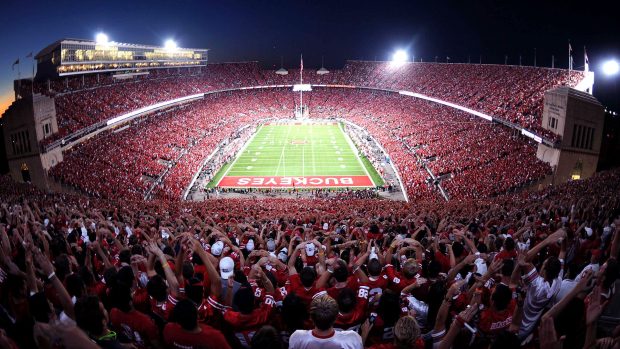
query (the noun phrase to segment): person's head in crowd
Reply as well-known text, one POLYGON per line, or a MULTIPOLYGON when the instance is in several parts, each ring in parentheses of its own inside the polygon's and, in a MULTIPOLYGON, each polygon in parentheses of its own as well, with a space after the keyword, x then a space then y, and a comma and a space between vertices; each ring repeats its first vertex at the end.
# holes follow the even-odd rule
POLYGON ((307 288, 311 288, 313 285, 316 279, 317 274, 316 273, 315 269, 312 267, 308 266, 303 268, 299 274, 302 285, 307 288))
POLYGON ((295 293, 291 293, 286 296, 282 302, 281 312, 282 312, 283 321, 290 330, 292 331, 303 328, 305 320, 308 318, 308 311, 306 306, 300 297, 298 297, 295 293))
MULTIPOLYGON (((132 254, 130 249, 124 249, 119 252, 119 262, 129 265, 131 264, 131 256, 132 254)), ((133 246, 137 246, 139 245, 135 245, 133 246)))
POLYGON ((379 260, 377 259, 371 259, 367 264, 367 268, 368 274, 371 278, 372 277, 376 278, 380 276, 382 271, 382 266, 379 260))
POLYGON ((254 297, 254 293, 252 289, 249 285, 241 286, 233 296, 233 308, 243 314, 251 314, 254 309, 255 298, 254 297))
POLYGON ((333 275, 337 282, 341 283, 346 282, 349 276, 348 268, 345 262, 341 260, 337 260, 337 261, 334 266, 334 270, 333 275))
POLYGON ((344 288, 338 293, 337 300, 339 311, 344 314, 348 314, 354 310, 357 304, 357 293, 350 288, 344 288))
POLYGON ((394 327, 394 343, 397 348, 412 348, 416 347, 416 342, 420 337, 421 331, 415 318, 411 316, 404 316, 399 319, 396 323, 394 327))
POLYGON ((123 312, 130 312, 133 308, 131 292, 130 288, 124 285, 119 285, 109 290, 109 301, 112 307, 120 310, 123 312))
POLYGON ((313 298, 310 308, 310 316, 316 328, 322 331, 326 331, 332 328, 335 321, 338 315, 338 311, 339 311, 337 302, 331 297, 326 295, 313 298))
POLYGON ((274 327, 267 325, 262 327, 257 331, 254 334, 251 340, 251 349, 282 349, 283 345, 282 341, 278 332, 274 327))
POLYGON ((512 299, 512 292, 509 287, 505 285, 500 283, 501 284, 496 285, 494 292, 491 296, 492 306, 498 311, 502 311, 506 309, 512 299))
POLYGON ((66 288, 69 295, 78 299, 87 294, 86 286, 82 278, 79 274, 74 273, 66 277, 65 282, 66 288))
POLYGON ((178 301, 173 310, 171 316, 171 321, 176 323, 180 325, 183 330, 188 331, 194 331, 198 325, 198 311, 196 306, 191 300, 187 299, 182 300, 178 301))
POLYGON ((78 300, 75 304, 75 319, 78 326, 83 330, 92 338, 96 339, 107 334, 108 330, 107 325, 109 321, 107 312, 103 305, 96 296, 87 296, 78 300))
POLYGON ((126 287, 131 288, 135 287, 136 283, 136 281, 134 273, 132 267, 128 266, 124 266, 118 270, 118 272, 116 276, 116 281, 118 285, 122 285, 126 287))
POLYGON ((501 275, 505 277, 510 277, 512 274, 514 270, 515 264, 514 260, 510 259, 504 259, 503 262, 501 269, 501 275))
POLYGON ((412 258, 410 258, 403 264, 402 268, 402 272, 405 278, 410 279, 416 278, 415 277, 419 270, 419 266, 416 260, 412 258))
POLYGON ((64 280, 66 276, 72 273, 71 266, 71 262, 68 256, 68 255, 63 253, 56 257, 54 261, 55 270, 56 274, 60 280, 64 280))
POLYGON ((187 279, 187 283, 185 287, 185 294, 187 298, 193 301, 197 305, 201 304, 204 297, 204 286, 202 281, 196 277, 192 277, 187 279))
POLYGON ((235 265, 234 260, 230 257, 224 257, 219 261, 219 265, 220 275, 222 279, 227 280, 230 276, 234 277, 235 271, 235 265))
POLYGON ((554 256, 549 256, 544 262, 541 270, 541 274, 547 282, 551 282, 558 277, 562 269, 562 265, 558 258, 554 256))
POLYGON ((53 305, 46 297, 45 293, 42 292, 38 292, 28 297, 28 303, 31 314, 35 321, 46 323, 48 323, 57 317, 56 316, 55 310, 53 305))
POLYGON ((148 280, 147 287, 147 294, 158 302, 162 302, 165 301, 168 294, 168 287, 164 278, 159 275, 155 275, 148 280))
POLYGON ((382 319, 387 326, 394 325, 398 319, 401 313, 400 296, 397 294, 388 290, 384 291, 379 300, 378 308, 377 309, 377 313, 382 319))

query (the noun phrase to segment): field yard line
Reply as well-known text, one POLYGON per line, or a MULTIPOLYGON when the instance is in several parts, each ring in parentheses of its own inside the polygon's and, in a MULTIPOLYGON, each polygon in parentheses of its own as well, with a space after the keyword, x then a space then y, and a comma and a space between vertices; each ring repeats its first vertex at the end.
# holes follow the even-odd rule
MULTIPOLYGON (((284 141, 284 143, 282 147, 281 154, 279 159, 278 166, 275 173, 275 176, 278 176, 279 170, 281 166, 282 161, 285 153, 286 143, 291 129, 291 125, 289 124, 288 126, 287 135, 284 141)), ((285 174, 285 166, 284 168, 284 176, 285 174)))
POLYGON ((362 168, 370 180, 373 184, 373 186, 376 186, 376 184, 363 163, 362 162, 358 154, 357 148, 355 146, 352 141, 346 133, 342 127, 342 124, 339 123, 338 126, 339 129, 342 133, 350 147, 355 157, 358 161, 359 164, 362 168))
MULTIPOLYGON (((311 140, 311 145, 312 161, 313 175, 316 175, 316 163, 315 158, 314 143, 312 139, 311 140)), ((315 126, 311 125, 311 129, 314 139, 314 127, 315 126)))
POLYGON ((220 180, 216 186, 219 186, 219 183, 227 176, 230 171, 234 166, 239 158, 243 155, 243 153, 246 149, 263 127, 262 123, 259 128, 257 130, 252 136, 243 146, 239 151, 237 155, 231 164, 227 169, 220 179, 220 180))
POLYGON ((305 145, 306 144, 302 145, 302 177, 306 176, 305 175, 305 145))

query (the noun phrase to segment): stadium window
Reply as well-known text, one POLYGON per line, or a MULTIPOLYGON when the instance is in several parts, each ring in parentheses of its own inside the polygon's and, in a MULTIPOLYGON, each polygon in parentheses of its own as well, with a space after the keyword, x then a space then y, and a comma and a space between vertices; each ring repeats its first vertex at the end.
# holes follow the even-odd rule
POLYGON ((576 141, 576 137, 577 125, 574 125, 572 134, 571 143, 571 147, 575 147, 576 141))
POLYGON ((47 122, 43 124, 43 129, 44 137, 46 137, 50 135, 51 133, 51 126, 50 122, 47 122))
POLYGON ((17 151, 16 143, 16 139, 15 134, 12 134, 11 136, 11 140, 13 155, 16 155, 17 151))
POLYGON ((27 152, 31 152, 31 144, 30 140, 29 133, 28 131, 25 131, 26 150, 27 152))
POLYGON ((580 148, 585 149, 586 142, 587 128, 586 126, 582 126, 582 134, 581 139, 580 148))

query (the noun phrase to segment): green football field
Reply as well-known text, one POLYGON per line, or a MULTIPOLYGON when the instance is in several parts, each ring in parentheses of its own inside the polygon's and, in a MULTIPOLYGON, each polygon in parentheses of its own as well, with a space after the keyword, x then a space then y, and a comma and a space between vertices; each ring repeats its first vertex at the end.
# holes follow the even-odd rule
POLYGON ((239 153, 232 163, 224 167, 212 182, 215 186, 232 188, 237 187, 257 188, 298 187, 316 188, 321 187, 372 187, 382 184, 382 180, 366 159, 359 157, 353 142, 349 140, 338 123, 313 123, 292 122, 287 124, 267 124, 260 126, 256 133, 239 153))

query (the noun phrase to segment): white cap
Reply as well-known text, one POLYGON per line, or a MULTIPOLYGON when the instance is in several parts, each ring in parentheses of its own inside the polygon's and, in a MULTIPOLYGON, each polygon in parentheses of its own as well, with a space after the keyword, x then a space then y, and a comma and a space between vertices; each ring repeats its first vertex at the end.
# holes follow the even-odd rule
POLYGON ((275 251, 276 245, 275 241, 272 239, 268 239, 266 244, 267 248, 268 251, 271 252, 275 251))
POLYGON ((46 218, 44 220, 44 225, 47 226, 48 226, 49 222, 49 220, 50 219, 46 218))
POLYGON ((278 259, 279 259, 283 262, 287 262, 288 256, 288 249, 286 248, 282 248, 278 254, 278 259))
POLYGON ((232 258, 230 257, 225 257, 220 260, 219 264, 220 272, 222 279, 226 280, 231 276, 234 274, 234 262, 232 258))
POLYGON ((215 256, 220 256, 222 252, 224 247, 224 243, 221 241, 216 241, 211 247, 211 253, 215 256))
POLYGON ((315 245, 312 243, 307 243, 305 247, 307 257, 308 256, 314 256, 315 252, 315 245))
POLYGON ((585 227, 585 230, 588 237, 591 236, 592 236, 593 232, 592 228, 588 227, 585 227))
POLYGON ((372 246, 371 251, 369 255, 369 259, 367 260, 378 259, 378 255, 377 255, 375 247, 373 247, 372 246))
POLYGON ((326 222, 324 223, 323 224, 323 230, 328 230, 329 226, 330 225, 326 222))
POLYGON ((246 250, 249 252, 253 251, 255 247, 254 240, 250 239, 246 244, 246 250))
POLYGON ((483 259, 481 258, 477 258, 474 262, 477 268, 476 272, 482 275, 484 275, 487 271, 487 266, 483 259))

